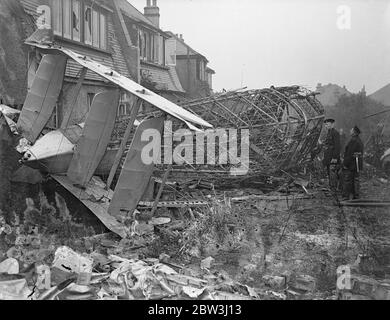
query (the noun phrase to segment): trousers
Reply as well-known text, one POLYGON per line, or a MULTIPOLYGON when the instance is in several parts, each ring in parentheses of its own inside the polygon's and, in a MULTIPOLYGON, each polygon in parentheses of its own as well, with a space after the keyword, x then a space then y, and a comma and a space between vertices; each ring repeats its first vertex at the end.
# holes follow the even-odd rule
POLYGON ((355 198, 359 198, 360 196, 360 184, 359 173, 353 170, 344 169, 343 172, 343 197, 348 198, 352 195, 354 199, 355 198))

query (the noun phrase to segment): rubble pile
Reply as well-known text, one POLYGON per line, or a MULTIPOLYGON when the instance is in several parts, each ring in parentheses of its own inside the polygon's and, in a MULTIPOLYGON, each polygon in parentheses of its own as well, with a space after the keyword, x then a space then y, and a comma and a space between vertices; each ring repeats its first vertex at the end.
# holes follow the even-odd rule
MULTIPOLYGON (((0 299, 5 300, 101 300, 166 300, 179 299, 188 300, 192 299, 209 300, 249 300, 258 298, 259 294, 252 288, 233 281, 225 275, 211 270, 210 261, 202 262, 202 273, 196 274, 190 269, 162 262, 158 259, 128 259, 113 255, 108 256, 95 252, 88 254, 80 254, 67 247, 59 247, 56 251, 51 265, 37 264, 28 271, 20 272, 18 260, 14 258, 8 258, 0 263, 0 299)), ((161 260, 167 261, 167 257, 162 255, 161 260)))
POLYGON ((390 300, 390 280, 379 281, 370 277, 362 275, 357 274, 353 274, 350 280, 351 284, 350 288, 341 290, 339 290, 339 296, 341 300, 390 300))
MULTIPOLYGON (((387 235, 385 224, 380 230, 375 226, 386 217, 385 213, 362 214, 351 208, 345 221, 329 199, 321 192, 316 193, 312 186, 318 183, 321 190, 322 182, 313 180, 308 184, 302 182, 290 184, 290 194, 275 192, 266 195, 261 192, 241 191, 216 192, 207 206, 192 209, 184 208, 175 211, 160 208, 153 217, 141 211, 136 214, 130 225, 132 231, 129 238, 121 240, 113 234, 96 234, 74 222, 63 200, 58 194, 55 204, 51 204, 41 195, 40 201, 27 200, 25 214, 21 217, 11 214, 3 214, 0 223, 0 299, 215 299, 261 299, 265 300, 358 299, 385 299, 388 275, 383 273, 379 280, 374 280, 372 269, 364 273, 353 274, 352 290, 337 291, 336 270, 340 263, 348 263, 362 248, 349 232, 351 228, 367 235, 372 235, 371 245, 379 255, 379 242, 375 242, 375 236, 383 238, 387 235), (369 230, 364 223, 368 218, 372 226, 369 230), (301 187, 307 185, 309 194, 301 187)), ((374 252, 365 248, 374 257, 374 252)), ((369 187, 363 183, 363 190, 369 187)))

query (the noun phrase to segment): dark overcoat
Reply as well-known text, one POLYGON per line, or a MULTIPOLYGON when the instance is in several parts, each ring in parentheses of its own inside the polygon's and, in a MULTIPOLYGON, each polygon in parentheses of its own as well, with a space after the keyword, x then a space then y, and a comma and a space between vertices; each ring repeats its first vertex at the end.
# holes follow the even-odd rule
POLYGON ((329 129, 326 137, 324 143, 324 154, 323 165, 325 166, 329 166, 332 160, 332 159, 336 159, 339 164, 340 158, 340 135, 336 129, 332 128, 330 129, 329 129))
POLYGON ((355 155, 356 153, 360 153, 362 155, 358 157, 359 166, 359 170, 360 172, 363 168, 363 158, 364 146, 359 136, 352 136, 351 140, 350 140, 345 149, 344 156, 343 166, 349 170, 355 172, 357 172, 357 163, 355 155))

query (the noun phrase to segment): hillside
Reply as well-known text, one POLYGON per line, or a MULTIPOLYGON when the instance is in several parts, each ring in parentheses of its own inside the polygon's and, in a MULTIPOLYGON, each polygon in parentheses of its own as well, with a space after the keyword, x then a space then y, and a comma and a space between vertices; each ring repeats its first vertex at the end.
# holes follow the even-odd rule
POLYGON ((385 105, 386 106, 390 106, 390 83, 382 88, 370 95, 369 97, 374 100, 385 105))

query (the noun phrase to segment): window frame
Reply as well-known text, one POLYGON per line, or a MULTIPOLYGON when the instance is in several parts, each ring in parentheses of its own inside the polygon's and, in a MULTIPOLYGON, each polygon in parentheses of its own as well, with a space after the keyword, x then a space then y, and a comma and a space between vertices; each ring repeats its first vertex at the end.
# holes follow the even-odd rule
POLYGON ((141 62, 150 63, 165 67, 166 65, 165 57, 166 57, 165 41, 165 37, 159 33, 151 31, 148 29, 138 26, 138 36, 139 34, 138 42, 139 54, 141 62))
POLYGON ((53 2, 51 7, 53 12, 52 16, 53 34, 57 37, 66 41, 71 41, 75 43, 93 48, 99 50, 107 52, 109 45, 109 31, 108 27, 109 15, 107 9, 95 4, 92 5, 90 1, 78 0, 55 0, 56 4, 53 2), (79 35, 75 36, 73 32, 74 31, 73 27, 74 23, 73 18, 74 3, 79 2, 79 35), (92 28, 91 37, 91 41, 87 41, 86 38, 87 25, 85 19, 85 13, 89 7, 91 10, 91 24, 92 28), (64 9, 66 6, 64 5, 65 1, 69 2, 70 16, 69 20, 70 36, 65 35, 65 13, 64 9), (97 45, 94 41, 94 34, 96 31, 94 27, 97 27, 97 45), (98 18, 96 24, 94 21, 94 12, 96 12, 98 18), (59 24, 54 21, 60 16, 61 20, 59 24), (104 22, 102 25, 102 15, 104 18, 104 22), (58 9, 61 14, 56 14, 58 9), (62 30, 56 30, 57 27, 62 30), (104 33, 104 39, 102 37, 104 33))
POLYGON ((82 16, 82 2, 79 0, 72 0, 72 12, 71 16, 72 30, 72 40, 74 41, 81 42, 82 38, 82 25, 83 25, 81 20, 82 16), (74 23, 73 16, 75 8, 75 4, 78 3, 78 28, 79 26, 78 35, 78 39, 76 38, 75 40, 74 27, 74 23))

